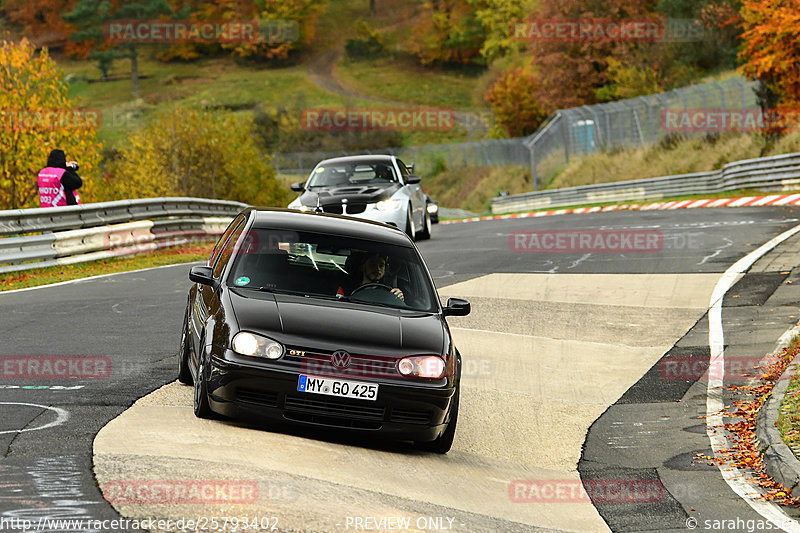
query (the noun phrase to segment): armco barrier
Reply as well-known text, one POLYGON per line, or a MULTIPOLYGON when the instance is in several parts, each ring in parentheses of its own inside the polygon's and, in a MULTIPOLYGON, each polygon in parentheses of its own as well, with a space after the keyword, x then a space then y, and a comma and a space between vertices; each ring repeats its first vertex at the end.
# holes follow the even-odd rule
POLYGON ((110 202, 63 207, 0 211, 0 237, 0 258, 0 273, 88 261, 140 252, 180 244, 191 239, 212 240, 222 233, 234 215, 247 206, 243 203, 192 198, 158 198, 110 202))
POLYGON ((492 199, 492 212, 498 214, 510 213, 543 208, 611 202, 638 201, 697 194, 712 194, 741 189, 754 189, 764 191, 784 191, 800 189, 800 152, 782 155, 738 161, 725 165, 721 170, 715 171, 608 183, 534 192, 496 198, 492 199))

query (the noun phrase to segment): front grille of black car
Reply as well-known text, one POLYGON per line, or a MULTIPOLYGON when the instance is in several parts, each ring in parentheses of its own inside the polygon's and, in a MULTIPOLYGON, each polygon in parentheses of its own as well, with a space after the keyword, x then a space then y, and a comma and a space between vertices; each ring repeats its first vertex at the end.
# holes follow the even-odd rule
POLYGON ((278 407, 278 394, 275 392, 262 391, 254 389, 242 388, 237 389, 237 401, 269 407, 278 407))
POLYGON ((284 416, 287 420, 317 424, 333 427, 353 429, 378 430, 383 426, 381 422, 330 416, 297 412, 285 412, 284 416))
MULTIPOLYGON (((331 355, 327 353, 313 352, 305 347, 305 356, 287 355, 281 360, 287 365, 303 374, 312 375, 317 375, 357 380, 381 378, 388 379, 403 379, 396 367, 396 363, 393 358, 382 356, 368 356, 351 354, 350 366, 344 370, 335 369, 331 363, 331 355)), ((287 346, 287 351, 303 351, 304 347, 294 346, 287 346)))
POLYGON ((325 213, 336 214, 341 214, 343 213, 343 209, 341 204, 331 204, 333 205, 328 205, 322 206, 323 210, 325 213))
POLYGON ((288 419, 342 427, 348 427, 366 429, 380 429, 385 416, 385 408, 381 407, 364 405, 355 401, 351 401, 336 399, 316 398, 287 395, 285 399, 284 410, 284 416, 288 419))
POLYGON ((391 422, 415 424, 425 424, 429 423, 431 416, 431 412, 427 410, 403 409, 393 408, 391 412, 390 419, 391 422))

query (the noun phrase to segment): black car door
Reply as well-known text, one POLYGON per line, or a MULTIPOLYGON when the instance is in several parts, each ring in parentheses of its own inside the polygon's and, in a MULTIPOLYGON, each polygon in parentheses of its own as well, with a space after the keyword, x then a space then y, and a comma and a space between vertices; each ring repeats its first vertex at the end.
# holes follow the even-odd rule
MULTIPOLYGON (((197 349, 193 351, 193 367, 197 368, 199 353, 203 348, 200 344, 203 331, 211 313, 219 306, 219 289, 208 285, 198 284, 195 301, 193 302, 192 327, 193 344, 197 349)), ((221 282, 221 276, 232 256, 237 242, 245 226, 246 217, 239 215, 229 226, 218 242, 210 259, 210 264, 215 279, 221 282)))

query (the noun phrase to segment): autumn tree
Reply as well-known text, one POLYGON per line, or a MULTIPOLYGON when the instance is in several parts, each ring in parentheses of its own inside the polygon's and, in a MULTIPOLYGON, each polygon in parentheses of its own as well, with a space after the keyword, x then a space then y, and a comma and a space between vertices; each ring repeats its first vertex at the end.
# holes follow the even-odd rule
MULTIPOLYGON (((667 42, 656 48, 656 52, 679 65, 696 68, 700 72, 725 68, 734 68, 737 64, 736 58, 741 36, 741 19, 739 13, 741 6, 741 0, 660 0, 656 8, 656 13, 668 20, 673 20, 680 24, 686 24, 692 21, 698 26, 698 37, 683 41, 667 42)), ((667 64, 665 60, 661 64, 667 64)))
MULTIPOLYGON (((539 82, 538 99, 544 107, 552 109, 565 108, 595 103, 597 99, 597 90, 609 84, 608 67, 608 58, 614 58, 629 65, 633 64, 642 65, 649 61, 650 42, 621 39, 590 40, 575 38, 576 39, 532 40, 527 50, 534 62, 535 70, 539 82)), ((535 17, 536 20, 559 20, 576 21, 653 19, 654 0, 547 0, 542 3, 535 17)))
POLYGON ((523 67, 517 67, 507 72, 498 79, 486 93, 485 98, 492 107, 497 122, 505 131, 509 137, 518 137, 532 134, 547 116, 547 112, 541 106, 536 96, 538 85, 536 78, 533 74, 523 67))
POLYGON ((468 0, 438 0, 432 2, 428 1, 423 4, 412 34, 410 48, 423 65, 444 64, 486 64, 480 52, 483 47, 485 36, 484 28, 477 15, 475 2, 468 0))
POLYGON ((2 4, 2 8, 10 22, 19 26, 32 43, 38 47, 48 46, 50 49, 63 47, 68 54, 81 54, 84 50, 83 43, 72 42, 69 38, 73 28, 62 18, 61 14, 70 11, 74 8, 79 0, 5 0, 2 4))
POLYGON ((525 43, 515 39, 510 29, 513 23, 531 16, 535 11, 540 2, 539 0, 469 0, 469 4, 473 7, 476 19, 482 26, 484 34, 483 42, 480 51, 481 55, 488 63, 511 53, 524 50, 525 43))
POLYGON ((105 36, 105 24, 113 20, 151 20, 163 16, 184 17, 188 14, 188 10, 176 13, 166 0, 144 0, 121 3, 117 0, 80 0, 71 12, 63 15, 64 20, 79 28, 70 37, 73 41, 93 43, 93 48, 88 57, 97 61, 104 80, 114 60, 126 58, 130 60, 132 89, 133 96, 138 96, 139 85, 138 58, 139 52, 136 44, 130 43, 110 43, 105 36))
POLYGON ((91 178, 98 168, 100 149, 95 129, 101 119, 96 111, 79 109, 67 97, 68 88, 61 73, 45 48, 38 54, 34 45, 24 39, 20 42, 0 41, 0 154, 0 209, 39 207, 36 174, 45 166, 50 149, 63 148, 69 157, 79 161, 84 184, 80 192, 84 203, 93 199, 94 183, 91 178))
POLYGON ((745 0, 742 7, 743 27, 743 46, 739 56, 743 63, 741 70, 749 79, 758 80, 781 99, 783 106, 796 107, 800 102, 800 63, 798 63, 798 52, 800 48, 800 33, 796 32, 800 24, 800 8, 795 0, 745 0))
POLYGON ((171 196, 186 196, 233 200, 264 206, 284 206, 288 200, 288 192, 276 179, 276 173, 268 158, 257 149, 254 141, 252 120, 226 113, 177 108, 160 114, 152 122, 132 136, 129 145, 123 148, 107 179, 117 198, 137 198, 171 196))

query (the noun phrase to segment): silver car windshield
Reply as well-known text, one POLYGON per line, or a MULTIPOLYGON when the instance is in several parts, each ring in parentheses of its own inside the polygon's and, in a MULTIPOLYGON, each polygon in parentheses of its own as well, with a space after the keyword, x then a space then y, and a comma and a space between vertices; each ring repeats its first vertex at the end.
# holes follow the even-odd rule
POLYGON ((364 185, 385 184, 399 181, 392 163, 387 161, 372 161, 374 162, 339 163, 319 165, 312 173, 307 184, 307 188, 335 187, 364 185))

